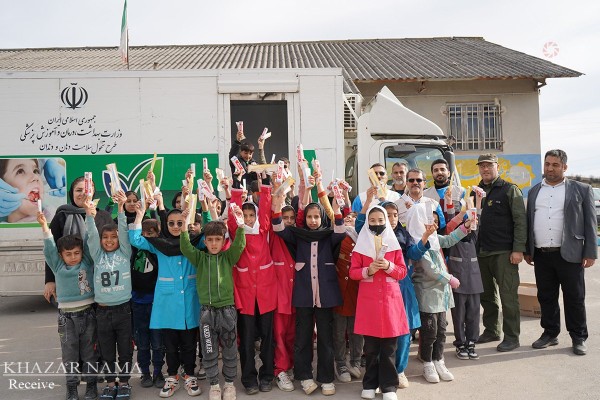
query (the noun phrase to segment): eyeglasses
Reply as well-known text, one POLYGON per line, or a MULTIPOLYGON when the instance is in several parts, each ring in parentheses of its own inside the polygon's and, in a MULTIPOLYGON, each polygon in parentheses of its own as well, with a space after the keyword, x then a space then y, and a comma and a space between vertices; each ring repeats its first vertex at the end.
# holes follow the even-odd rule
POLYGON ((386 172, 384 171, 375 171, 375 175, 376 174, 379 176, 385 176, 386 174, 386 172))
POLYGON ((416 181, 418 183, 420 183, 424 181, 424 179, 418 178, 410 178, 409 177, 408 182, 412 183, 416 181))
POLYGON ((175 227, 173 226, 177 225, 177 227, 182 227, 183 225, 183 221, 169 221, 168 224, 169 227, 175 227))

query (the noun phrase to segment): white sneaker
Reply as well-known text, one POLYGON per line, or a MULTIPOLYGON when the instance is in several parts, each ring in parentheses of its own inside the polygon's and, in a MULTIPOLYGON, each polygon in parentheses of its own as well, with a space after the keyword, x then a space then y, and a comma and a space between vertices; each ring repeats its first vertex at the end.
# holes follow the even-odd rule
POLYGON ((351 382, 351 376, 346 365, 337 366, 337 364, 334 370, 335 374, 335 375, 339 382, 341 382, 346 383, 351 382))
POLYGON ((318 388, 317 384, 315 383, 313 379, 309 379, 305 380, 302 380, 301 383, 302 388, 304 392, 308 395, 318 388))
POLYGON ((409 384, 408 380, 404 372, 402 372, 398 374, 398 379, 399 381, 398 388, 408 388, 409 384))
POLYGON ((383 393, 383 400, 398 400, 398 398, 396 392, 385 392, 387 393, 383 393))
POLYGON ((223 400, 236 400, 236 390, 234 385, 233 382, 226 382, 223 387, 223 400))
POLYGON ((454 377, 452 373, 446 368, 444 360, 440 360, 434 360, 433 363, 438 374, 441 379, 445 381, 450 381, 454 380, 454 377))
POLYGON ((371 389, 363 389, 361 393, 361 397, 362 399, 371 400, 375 398, 375 390, 371 389))
POLYGON ((209 400, 221 400, 221 388, 219 384, 215 384, 210 386, 209 395, 209 400))
POLYGON ((335 385, 332 383, 324 383, 321 385, 322 393, 323 395, 327 396, 334 395, 335 393, 335 385))
POLYGON ((187 391, 189 396, 197 396, 201 394, 201 390, 197 383, 197 378, 193 376, 188 376, 187 374, 184 378, 184 385, 187 391))
POLYGON ((277 375, 276 380, 279 389, 285 392, 289 392, 294 391, 294 386, 288 375, 284 370, 277 375))
POLYGON ((170 376, 165 379, 165 383, 159 394, 160 397, 165 398, 171 397, 174 393, 179 387, 179 379, 170 376))
POLYGON ((440 380, 438 373, 433 363, 434 362, 424 362, 423 365, 423 375, 428 382, 433 383, 438 383, 440 380))
POLYGON ((350 363, 350 365, 348 367, 348 371, 352 377, 357 378, 355 379, 360 379, 362 375, 362 372, 360 368, 360 362, 356 363, 350 363))

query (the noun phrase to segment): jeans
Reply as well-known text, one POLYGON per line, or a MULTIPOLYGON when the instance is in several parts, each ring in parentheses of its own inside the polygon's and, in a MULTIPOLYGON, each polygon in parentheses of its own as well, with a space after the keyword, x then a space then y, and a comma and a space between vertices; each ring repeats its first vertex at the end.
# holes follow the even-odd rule
POLYGON ((62 360, 67 375, 66 380, 67 385, 76 385, 79 381, 79 373, 83 373, 85 377, 86 382, 92 384, 96 384, 96 377, 94 374, 98 369, 98 356, 95 349, 96 337, 96 315, 91 305, 88 309, 76 312, 64 312, 59 309, 58 322, 58 332, 61 346, 62 360), (80 359, 83 363, 82 368, 78 368, 80 359))
POLYGON ((164 349, 161 330, 157 329, 150 329, 149 326, 152 307, 152 303, 146 304, 132 302, 134 336, 137 347, 137 360, 139 368, 143 374, 150 373, 150 363, 152 360, 153 370, 153 375, 157 375, 161 370, 164 363, 164 349))
POLYGON ((233 382, 237 374, 237 336, 236 332, 237 312, 234 305, 216 308, 208 306, 201 306, 200 317, 200 341, 202 352, 202 362, 206 372, 210 385, 219 384, 218 369, 219 344, 222 344, 222 359, 223 363, 222 372, 226 382, 233 382))
POLYGON ((96 311, 97 321, 98 343, 103 364, 101 371, 106 373, 106 379, 109 384, 116 381, 117 374, 121 383, 128 382, 132 368, 133 349, 132 336, 132 321, 131 306, 129 302, 114 306, 98 306, 96 311), (117 365, 117 350, 119 358, 117 365))

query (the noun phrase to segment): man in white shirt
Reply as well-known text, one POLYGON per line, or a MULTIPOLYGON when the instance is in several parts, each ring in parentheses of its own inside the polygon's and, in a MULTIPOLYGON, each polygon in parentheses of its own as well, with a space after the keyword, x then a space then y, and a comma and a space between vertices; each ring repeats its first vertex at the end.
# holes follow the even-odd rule
POLYGON ((411 168, 407 174, 407 182, 405 192, 398 200, 394 201, 398 207, 399 222, 406 226, 406 214, 409 208, 414 204, 425 203, 429 203, 431 211, 437 213, 439 221, 439 229, 442 230, 445 228, 446 224, 445 218, 439 203, 434 199, 424 196, 424 192, 426 184, 426 180, 424 171, 418 168, 411 168))
POLYGON ((589 185, 567 179, 564 175, 567 168, 567 154, 561 150, 550 150, 544 156, 544 180, 530 189, 527 203, 528 239, 524 258, 528 264, 534 265, 539 300, 541 308, 541 325, 544 331, 540 338, 532 344, 533 348, 540 349, 558 344, 558 335, 560 331, 560 323, 559 288, 562 288, 566 327, 571 337, 573 353, 584 356, 587 352, 586 340, 588 336, 585 305, 585 289, 584 270, 593 265, 597 256, 596 230, 597 226, 592 189, 589 185))

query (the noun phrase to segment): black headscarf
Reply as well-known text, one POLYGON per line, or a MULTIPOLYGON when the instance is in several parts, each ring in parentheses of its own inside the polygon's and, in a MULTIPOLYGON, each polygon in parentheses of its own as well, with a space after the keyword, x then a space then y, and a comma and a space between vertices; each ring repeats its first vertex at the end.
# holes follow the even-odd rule
MULTIPOLYGON (((176 205, 176 201, 178 197, 182 196, 182 191, 178 191, 173 198, 171 203, 173 208, 173 209, 177 209, 176 205)), ((184 200, 182 198, 180 202, 184 200)))
MULTIPOLYGON (((168 216, 174 213, 181 213, 180 209, 173 209, 168 212, 165 218, 161 218, 161 233, 159 237, 152 237, 146 238, 148 242, 152 244, 157 250, 167 256, 177 256, 182 255, 180 248, 180 236, 175 236, 170 233, 168 229, 168 216)), ((194 247, 200 242, 202 235, 198 235, 190 236, 190 241, 194 247)), ((182 227, 182 231, 188 227, 182 227)))

